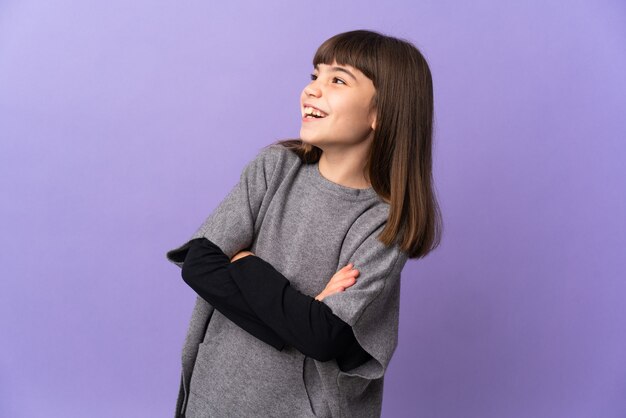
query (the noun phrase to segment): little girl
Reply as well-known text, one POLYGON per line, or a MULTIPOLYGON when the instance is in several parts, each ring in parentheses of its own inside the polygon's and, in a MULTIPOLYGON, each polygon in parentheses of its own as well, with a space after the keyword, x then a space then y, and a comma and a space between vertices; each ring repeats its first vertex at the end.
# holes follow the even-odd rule
POLYGON ((410 42, 371 31, 357 30, 334 35, 319 47, 313 59, 314 71, 300 98, 302 125, 299 139, 281 140, 263 148, 245 167, 237 184, 186 243, 168 252, 166 258, 180 267, 183 278, 198 294, 183 349, 181 381, 176 410, 176 417, 379 417, 381 413, 384 375, 398 342, 400 276, 407 259, 424 257, 440 243, 441 217, 432 182, 432 136, 433 98, 431 72, 422 54, 410 42))

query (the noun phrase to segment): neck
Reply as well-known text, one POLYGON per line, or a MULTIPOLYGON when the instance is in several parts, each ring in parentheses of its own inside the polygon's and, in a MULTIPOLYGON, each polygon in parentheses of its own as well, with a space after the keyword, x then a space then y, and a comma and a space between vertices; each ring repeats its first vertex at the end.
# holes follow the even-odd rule
POLYGON ((366 175, 365 170, 366 156, 365 152, 354 152, 353 150, 333 151, 324 150, 319 161, 319 170, 322 175, 329 180, 340 185, 353 188, 362 189, 370 188, 371 184, 366 175))

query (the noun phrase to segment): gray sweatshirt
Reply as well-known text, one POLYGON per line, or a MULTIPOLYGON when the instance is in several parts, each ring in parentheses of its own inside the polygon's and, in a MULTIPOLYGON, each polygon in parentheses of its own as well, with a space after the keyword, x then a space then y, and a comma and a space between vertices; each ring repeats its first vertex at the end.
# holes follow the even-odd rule
POLYGON ((356 283, 342 292, 335 293, 323 299, 335 314, 351 326, 359 344, 374 357, 360 366, 347 372, 341 372, 335 360, 320 362, 289 346, 280 351, 241 329, 200 297, 196 300, 182 353, 182 369, 176 416, 185 411, 187 417, 377 417, 381 415, 384 374, 398 342, 400 277, 408 257, 396 244, 386 248, 377 238, 386 223, 389 207, 372 189, 355 189, 332 182, 321 175, 318 164, 304 164, 296 154, 280 145, 271 145, 264 148, 243 169, 240 180, 191 237, 181 245, 167 252, 167 259, 181 268, 183 263, 175 260, 177 254, 187 250, 192 239, 205 237, 217 245, 231 258, 241 250, 248 249, 280 271, 298 291, 314 297, 322 291, 336 272, 351 261, 359 272, 356 283))

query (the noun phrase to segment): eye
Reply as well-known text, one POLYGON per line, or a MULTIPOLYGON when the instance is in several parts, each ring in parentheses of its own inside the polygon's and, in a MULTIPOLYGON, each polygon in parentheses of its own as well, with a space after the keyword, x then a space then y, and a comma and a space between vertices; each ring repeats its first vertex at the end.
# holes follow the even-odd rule
MULTIPOLYGON (((311 80, 315 80, 317 79, 317 75, 313 74, 310 74, 310 78, 311 80)), ((335 77, 333 77, 333 80, 337 80, 342 82, 341 83, 345 85, 345 81, 339 78, 335 77)))

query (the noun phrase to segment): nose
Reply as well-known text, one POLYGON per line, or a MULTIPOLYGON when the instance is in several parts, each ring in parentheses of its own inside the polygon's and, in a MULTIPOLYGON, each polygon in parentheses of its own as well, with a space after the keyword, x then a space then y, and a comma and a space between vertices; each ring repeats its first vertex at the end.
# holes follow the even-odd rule
POLYGON ((306 96, 314 96, 318 97, 322 93, 321 92, 320 88, 316 85, 316 80, 312 80, 304 89, 304 92, 306 96))

